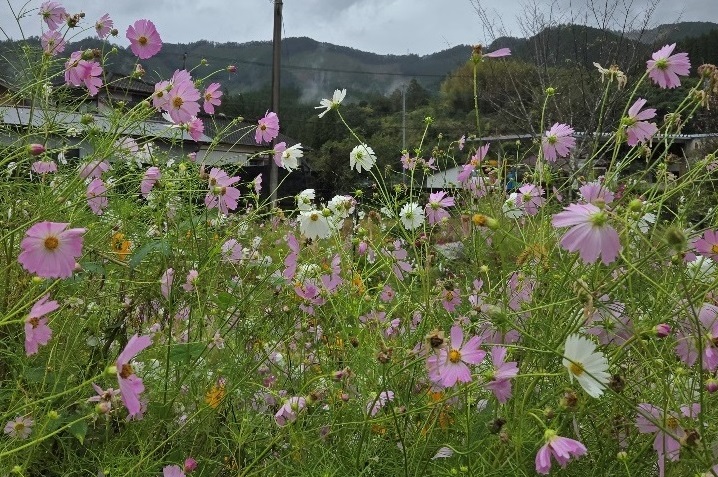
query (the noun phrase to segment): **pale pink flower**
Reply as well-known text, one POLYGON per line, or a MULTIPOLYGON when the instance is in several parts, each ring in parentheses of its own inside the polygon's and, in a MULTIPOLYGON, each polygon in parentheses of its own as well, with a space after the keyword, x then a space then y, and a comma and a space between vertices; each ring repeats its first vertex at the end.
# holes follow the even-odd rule
POLYGON ((444 219, 450 217, 450 213, 444 209, 447 207, 451 207, 455 205, 454 198, 450 196, 447 196, 447 193, 443 191, 430 194, 427 205, 425 207, 425 213, 429 224, 432 225, 440 222, 444 219))
POLYGON ((270 142, 275 138, 276 138, 279 132, 279 122, 277 114, 273 112, 267 112, 264 117, 258 120, 258 126, 255 133, 255 143, 260 144, 263 142, 270 142))
POLYGON ((120 393, 119 389, 108 388, 107 390, 104 390, 97 385, 93 383, 91 383, 97 395, 89 397, 87 402, 95 402, 99 403, 98 406, 102 413, 108 413, 111 411, 113 402, 120 393))
POLYGON ((291 397, 284 402, 283 406, 279 409, 275 415, 275 420, 278 426, 283 427, 296 421, 299 413, 306 408, 306 399, 303 397, 291 397))
POLYGON ((57 172, 57 164, 52 160, 45 161, 44 159, 40 161, 36 161, 32 164, 31 169, 35 173, 43 175, 49 173, 53 173, 57 172))
POLYGON ((27 417, 18 416, 13 420, 7 422, 4 428, 4 433, 11 437, 21 439, 27 439, 31 433, 34 422, 31 418, 27 417))
POLYGON ((164 467, 163 468, 163 477, 186 477, 186 475, 182 468, 177 465, 169 465, 164 467))
POLYGON ((544 437, 546 441, 537 454, 535 460, 535 468, 537 473, 544 475, 549 474, 551 466, 551 457, 553 457, 563 469, 567 466, 572 457, 579 457, 585 455, 587 451, 586 447, 580 442, 569 438, 558 436, 556 432, 550 429, 546 429, 544 437))
POLYGON ((607 265, 615 261, 621 249, 618 233, 608 222, 608 214, 592 204, 571 204, 563 211, 553 216, 552 223, 554 227, 571 227, 563 236, 560 243, 563 248, 571 252, 579 252, 584 263, 594 263, 600 256, 603 263, 607 265))
POLYGON ((136 21, 133 25, 129 26, 126 31, 126 37, 131 43, 130 47, 133 53, 141 59, 146 59, 150 58, 159 52, 162 46, 162 42, 159 34, 155 26, 150 20, 142 19, 136 21))
POLYGON ((84 228, 75 228, 67 230, 69 223, 58 223, 45 221, 36 224, 28 229, 21 243, 22 251, 18 258, 19 263, 29 272, 45 278, 67 278, 71 276, 75 268, 76 260, 82 253, 84 228))
POLYGON ((136 334, 129 339, 127 344, 116 360, 116 364, 119 386, 122 400, 128 411, 130 417, 138 417, 142 411, 142 406, 140 402, 139 396, 145 389, 142 379, 135 375, 132 365, 128 362, 143 350, 151 345, 152 341, 150 335, 140 336, 136 334))
POLYGON ((198 102, 201 96, 194 84, 191 80, 185 80, 184 76, 182 81, 173 83, 171 88, 167 94, 167 103, 162 107, 166 108, 171 119, 176 123, 183 123, 188 122, 199 113, 200 107, 198 102))
POLYGON ((89 184, 86 191, 87 201, 88 205, 94 214, 98 215, 102 215, 103 211, 108 205, 108 199, 106 195, 107 188, 104 182, 99 178, 95 178, 89 184))
POLYGON ((42 3, 39 10, 39 14, 45 22, 50 30, 57 30, 65 21, 68 15, 64 7, 59 2, 51 1, 47 1, 42 3))
POLYGON ((114 26, 114 22, 106 12, 95 24, 95 29, 97 34, 99 38, 103 39, 107 37, 107 36, 111 31, 114 26))
POLYGON ((210 84, 205 90, 203 97, 204 98, 203 107, 204 111, 208 114, 214 114, 215 110, 214 111, 215 106, 219 106, 221 104, 221 100, 219 99, 224 93, 220 90, 221 86, 220 84, 215 82, 210 84))
POLYGON ((468 365, 477 365, 484 359, 486 352, 479 349, 482 339, 478 336, 473 336, 465 344, 463 329, 456 325, 451 328, 449 346, 441 349, 427 358, 427 364, 430 379, 444 387, 454 386, 457 382, 466 383, 471 382, 471 372, 468 365))
POLYGON ((41 45, 44 52, 49 55, 55 56, 61 53, 65 50, 66 42, 64 39, 62 34, 57 30, 47 30, 41 37, 41 45))
MULTIPOLYGON (((665 458, 671 461, 678 461, 680 457, 681 439, 685 436, 685 432, 679 421, 679 415, 672 412, 667 412, 660 408, 648 403, 640 403, 637 408, 636 425, 640 433, 656 433, 653 446, 658 455, 659 476, 663 477, 665 473, 665 458)), ((682 414, 687 417, 694 417, 701 410, 699 405, 681 406, 682 414)))
POLYGON ((519 188, 517 198, 517 206, 521 207, 527 215, 536 215, 541 207, 545 204, 545 200, 543 197, 544 191, 541 187, 531 184, 525 184, 519 188))
POLYGON ((368 401, 366 405, 366 411, 370 416, 374 416, 389 402, 393 401, 395 397, 395 392, 388 390, 379 393, 375 398, 368 401))
POLYGON ((101 177, 101 174, 112 168, 109 163, 110 162, 95 160, 97 161, 92 161, 81 166, 80 167, 78 172, 81 178, 85 179, 89 177, 93 178, 97 178, 101 177))
POLYGON ((157 181, 161 179, 161 170, 157 167, 154 166, 147 169, 144 174, 143 178, 141 182, 141 192, 144 198, 147 198, 152 189, 157 181))
POLYGON ((169 91, 173 86, 169 81, 166 80, 155 83, 154 92, 152 95, 152 101, 153 107, 159 110, 162 109, 169 110, 169 91))
POLYGON ((658 130, 656 124, 646 122, 646 120, 656 117, 656 109, 652 108, 641 110, 645 105, 647 100, 642 98, 638 98, 628 111, 628 117, 624 118, 623 122, 626 126, 627 142, 629 146, 634 146, 651 138, 658 130))
POLYGON ((482 54, 482 58, 495 58, 509 56, 511 55, 511 51, 510 48, 501 48, 499 49, 488 53, 482 54))
POLYGON ((217 207, 222 214, 228 215, 230 210, 235 210, 238 204, 238 200, 241 194, 239 189, 231 186, 240 180, 239 176, 229 178, 225 172, 217 168, 213 168, 210 173, 210 188, 205 197, 205 204, 208 209, 212 209, 217 207))
POLYGON ((223 243, 221 248, 222 256, 222 260, 229 263, 238 264, 246 258, 242 245, 235 239, 230 239, 223 243))
POLYGON ((77 51, 72 53, 70 57, 65 64, 65 71, 64 75, 66 83, 76 86, 81 86, 84 84, 87 88, 90 95, 95 97, 103 83, 101 76, 103 72, 102 67, 95 61, 89 61, 82 59, 83 51, 77 51))
POLYGON ((718 230, 706 230, 700 238, 693 243, 694 247, 702 256, 707 257, 715 261, 718 261, 718 230))
POLYGON ((45 315, 58 309, 60 305, 54 300, 48 301, 50 296, 49 293, 38 300, 33 306, 28 316, 25 320, 25 349, 27 357, 37 353, 40 345, 47 345, 52 335, 52 331, 47 324, 48 320, 45 315))
POLYGON ((460 291, 457 287, 452 290, 442 289, 440 296, 442 305, 445 310, 450 313, 454 312, 461 302, 461 298, 460 291))
POLYGON ((195 290, 196 283, 198 278, 198 271, 193 269, 188 272, 186 279, 186 283, 181 286, 187 292, 191 292, 195 290))
POLYGON ((199 141, 202 137, 204 130, 204 125, 202 120, 196 117, 192 117, 184 126, 190 136, 195 142, 199 141))
POLYGON ((542 148, 545 159, 549 162, 555 162, 558 157, 566 157, 569 153, 571 149, 575 147, 577 141, 572 136, 574 133, 574 129, 566 124, 555 123, 550 130, 546 132, 542 140, 542 148))
POLYGON ((174 277, 174 268, 170 268, 165 271, 160 279, 160 286, 162 295, 167 299, 169 299, 174 277))
POLYGON ((469 162, 463 166, 462 171, 458 175, 457 180, 461 183, 466 182, 472 175, 476 168, 480 166, 487 153, 491 143, 486 143, 486 144, 478 148, 473 156, 469 162))
POLYGON ((615 197, 613 192, 608 189, 601 182, 591 182, 583 185, 578 189, 584 201, 600 207, 601 208, 604 206, 612 203, 615 197))
POLYGON ((702 340, 702 347, 703 351, 702 362, 703 368, 709 371, 715 371, 718 367, 718 306, 708 303, 704 303, 697 312, 698 324, 696 328, 692 318, 686 322, 684 327, 680 334, 675 352, 684 363, 688 366, 693 366, 697 360, 699 355, 699 349, 697 340, 702 340))
POLYGON ((494 369, 491 374, 489 381, 485 383, 485 387, 492 391, 492 392, 499 402, 503 404, 512 396, 511 379, 517 376, 519 370, 516 362, 506 362, 507 349, 505 347, 495 346, 491 350, 491 358, 494 369))
POLYGON ((687 53, 679 53, 671 55, 676 45, 675 43, 670 45, 666 45, 652 55, 652 59, 647 61, 648 76, 657 84, 662 88, 674 88, 680 86, 680 81, 679 76, 686 76, 689 74, 691 65, 687 53))

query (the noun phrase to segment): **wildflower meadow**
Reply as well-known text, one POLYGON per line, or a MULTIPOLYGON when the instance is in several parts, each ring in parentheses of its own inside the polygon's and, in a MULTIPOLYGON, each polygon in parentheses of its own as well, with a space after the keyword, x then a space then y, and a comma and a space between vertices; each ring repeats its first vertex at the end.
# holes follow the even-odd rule
MULTIPOLYGON (((670 148, 688 122, 718 95, 718 70, 712 65, 694 65, 675 43, 656 50, 636 76, 598 65, 607 102, 620 90, 629 96, 619 120, 604 127, 608 134, 579 133, 567 120, 547 113, 546 105, 562 91, 548 87, 531 149, 532 165, 509 187, 507 161, 483 135, 475 72, 487 62, 506 62, 510 49, 466 51, 474 72, 475 115, 469 116, 466 137, 435 138, 427 117, 421 142, 402 152, 399 146, 391 168, 378 167, 376 150, 342 113, 353 94, 338 84, 313 111, 322 121, 338 117, 354 147, 343 166, 358 173, 366 185, 328 199, 313 189, 271 201, 265 176, 248 175, 242 164, 208 160, 218 141, 199 153, 183 147, 201 140, 223 106, 222 80, 237 67, 190 65, 165 78, 154 78, 141 64, 162 50, 162 34, 149 18, 117 26, 110 12, 97 20, 67 11, 59 1, 26 6, 26 16, 43 25, 40 43, 23 48, 22 78, 0 98, 0 357, 0 476, 471 476, 718 476, 718 232, 716 151, 708 152, 678 176, 668 170, 670 148), (71 36, 126 37, 137 63, 124 77, 110 76, 115 48, 68 51, 71 36), (96 112, 85 106, 121 82, 142 77, 155 86, 136 105, 110 97, 96 112), (640 92, 650 87, 653 98, 673 91, 690 77, 698 78, 675 110, 663 118, 640 92), (454 164, 458 176, 440 188, 426 189, 426 177, 437 172, 437 162, 454 164), (68 140, 83 147, 82 157, 68 157, 68 140), (600 157, 608 162, 600 173, 593 167, 600 157)), ((219 135, 237 132, 265 149, 258 155, 291 175, 312 152, 281 139, 283 114, 270 111, 249 127, 236 118, 219 135)))

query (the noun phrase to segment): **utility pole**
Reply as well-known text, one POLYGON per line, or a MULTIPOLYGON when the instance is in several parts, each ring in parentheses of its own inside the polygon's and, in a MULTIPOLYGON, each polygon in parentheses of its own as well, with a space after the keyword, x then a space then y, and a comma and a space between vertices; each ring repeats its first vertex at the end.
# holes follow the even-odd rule
MULTIPOLYGON (((272 83, 272 111, 279 116, 280 88, 280 68, 281 46, 282 10, 283 5, 282 0, 274 0, 273 54, 272 83)), ((278 167, 272 157, 270 157, 270 175, 269 182, 271 206, 276 207, 278 202, 277 198, 278 178, 278 167)), ((272 149, 276 144, 276 137, 272 142, 272 149)))

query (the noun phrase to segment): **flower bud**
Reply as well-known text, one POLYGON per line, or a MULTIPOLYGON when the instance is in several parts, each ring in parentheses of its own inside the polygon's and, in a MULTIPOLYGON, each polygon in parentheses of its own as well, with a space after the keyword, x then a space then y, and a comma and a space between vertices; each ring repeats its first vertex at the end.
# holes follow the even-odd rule
POLYGON ((33 156, 38 156, 44 153, 45 153, 46 149, 44 145, 36 143, 35 143, 28 145, 27 149, 29 154, 33 156))
POLYGON ((707 379, 705 384, 705 388, 708 393, 715 393, 718 389, 718 380, 714 378, 710 378, 708 379, 707 379))
POLYGON ((190 457, 189 457, 185 460, 184 465, 184 471, 187 472, 191 472, 197 469, 197 464, 196 460, 190 457))
POLYGON ((669 245, 675 248, 685 248, 686 242, 686 237, 684 232, 680 228, 671 227, 666 231, 665 235, 665 239, 668 244, 669 245))
POLYGON ((640 212, 642 209, 643 205, 643 201, 637 198, 635 198, 630 201, 628 205, 628 210, 632 212, 640 212))
POLYGON ((545 90, 547 96, 552 96, 554 95, 556 91, 555 88, 551 87, 549 87, 545 90))
POLYGON ((229 73, 235 73, 237 72, 237 68, 236 65, 228 65, 226 68, 229 73))
POLYGON ((671 331, 671 327, 670 325, 665 323, 662 323, 655 326, 654 329, 655 336, 658 338, 665 338, 669 336, 671 331))

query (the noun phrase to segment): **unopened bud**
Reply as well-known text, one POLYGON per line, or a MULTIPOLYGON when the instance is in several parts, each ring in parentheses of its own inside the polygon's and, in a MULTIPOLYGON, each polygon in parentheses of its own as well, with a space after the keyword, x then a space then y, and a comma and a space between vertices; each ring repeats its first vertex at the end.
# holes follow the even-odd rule
POLYGON ((33 156, 38 156, 44 153, 45 153, 46 149, 44 145, 38 143, 34 143, 29 145, 28 145, 27 149, 29 154, 33 156))
POLYGON ((707 379, 705 384, 705 388, 708 393, 715 393, 718 389, 718 380, 714 378, 710 378, 708 379, 707 379))
POLYGON ((628 210, 632 212, 638 212, 642 210, 643 206, 643 202, 641 199, 635 198, 630 201, 628 205, 628 210))
POLYGON ((549 87, 545 90, 547 96, 552 96, 554 95, 556 91, 555 88, 551 87, 549 87))
POLYGON ((228 65, 227 68, 226 68, 229 73, 235 73, 237 72, 237 68, 236 65, 228 65))
POLYGON ((655 336, 658 338, 665 338, 669 336, 671 331, 671 327, 670 325, 665 323, 662 323, 655 326, 654 329, 655 336))

